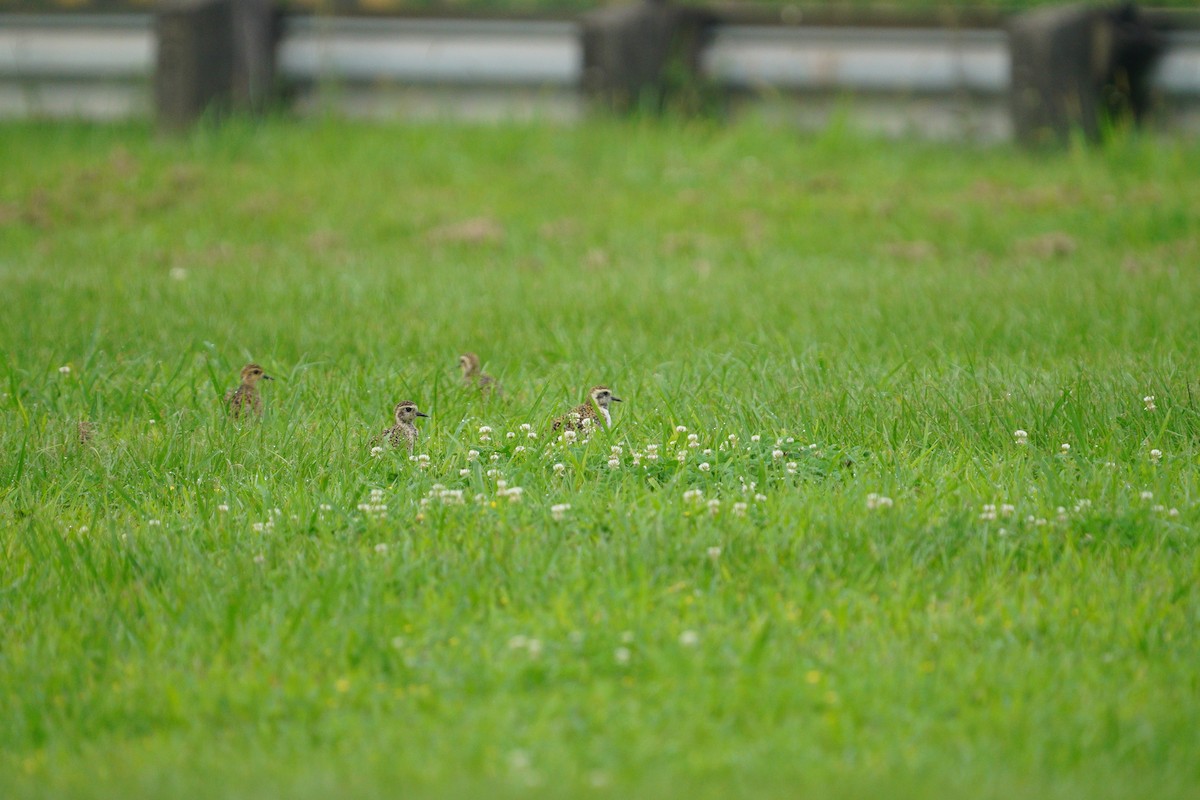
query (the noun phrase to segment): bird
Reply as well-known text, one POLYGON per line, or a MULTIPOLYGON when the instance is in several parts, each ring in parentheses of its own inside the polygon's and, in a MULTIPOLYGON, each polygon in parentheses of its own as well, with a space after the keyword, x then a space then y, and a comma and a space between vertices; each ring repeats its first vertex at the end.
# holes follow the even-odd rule
POLYGON ((605 427, 611 427, 612 423, 609 408, 611 402, 623 402, 620 398, 616 397, 608 387, 599 385, 592 388, 588 394, 589 400, 573 409, 568 413, 557 418, 553 421, 552 430, 556 431, 563 427, 568 430, 581 430, 590 425, 597 424, 603 419, 605 427))
POLYGON ((236 420, 246 411, 250 411, 255 417, 261 417, 263 408, 262 400, 257 387, 258 382, 262 379, 273 380, 272 376, 266 375, 262 367, 255 363, 248 363, 241 369, 241 384, 235 389, 229 390, 224 399, 229 408, 231 414, 236 420))
POLYGON ((498 396, 503 395, 500 385, 494 377, 482 371, 480 358, 475 352, 465 352, 459 358, 459 365, 462 371, 463 381, 468 387, 474 385, 484 394, 493 393, 498 396))
POLYGON ((411 455, 420 434, 413 421, 418 417, 428 418, 428 415, 419 411, 415 402, 406 400, 397 404, 394 409, 394 416, 395 424, 383 431, 377 436, 375 441, 387 441, 396 449, 405 444, 408 451, 411 455))

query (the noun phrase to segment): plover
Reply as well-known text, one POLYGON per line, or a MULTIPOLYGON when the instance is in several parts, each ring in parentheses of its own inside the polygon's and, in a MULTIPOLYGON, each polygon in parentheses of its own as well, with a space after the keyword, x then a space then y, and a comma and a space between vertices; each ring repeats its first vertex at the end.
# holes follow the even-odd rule
POLYGON ((238 419, 246 410, 259 418, 262 414, 263 403, 257 387, 258 382, 262 379, 273 380, 272 376, 266 375, 262 367, 254 363, 248 363, 241 369, 241 383, 236 389, 232 389, 227 392, 225 400, 233 417, 238 419))
POLYGON ((551 428, 556 431, 562 428, 569 430, 581 430, 588 426, 598 424, 602 419, 606 427, 611 427, 612 423, 609 408, 611 402, 623 402, 620 398, 614 396, 612 392, 608 387, 601 385, 592 388, 589 392, 589 401, 577 406, 568 413, 555 419, 551 428))
POLYGON ((394 411, 395 424, 381 433, 375 441, 385 440, 390 443, 392 447, 398 448, 404 445, 411 454, 419 437, 419 433, 414 423, 416 417, 428 418, 427 414, 418 411, 416 404, 411 401, 402 401, 395 406, 394 411))
POLYGON ((499 397, 503 394, 499 384, 494 377, 482 371, 479 356, 473 352, 466 352, 459 357, 459 365, 462 372, 464 384, 468 386, 476 385, 483 394, 494 393, 499 397))

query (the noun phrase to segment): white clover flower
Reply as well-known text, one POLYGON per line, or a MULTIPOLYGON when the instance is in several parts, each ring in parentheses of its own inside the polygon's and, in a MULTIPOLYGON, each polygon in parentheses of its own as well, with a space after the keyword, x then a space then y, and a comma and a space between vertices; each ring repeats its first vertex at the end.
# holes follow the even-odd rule
POLYGON ((384 497, 384 490, 380 488, 372 488, 369 493, 371 502, 376 503, 381 502, 384 497))
POLYGON ((676 433, 684 433, 688 432, 686 427, 682 425, 678 425, 675 429, 676 433))
POLYGON ((619 445, 613 445, 610 449, 611 454, 615 456, 623 455, 623 448, 619 445))
POLYGON ((562 437, 563 441, 569 443, 575 441, 577 437, 576 431, 568 429, 563 432, 562 437))
POLYGON ((487 435, 491 434, 493 430, 490 426, 484 425, 479 428, 478 431, 481 436, 487 435))
POLYGON ((1012 516, 1015 512, 1015 505, 1005 503, 1000 506, 999 513, 1003 516, 1012 516))
POLYGON ((1155 395, 1149 395, 1142 398, 1145 405, 1145 410, 1150 411, 1156 410, 1155 399, 1155 395))
POLYGON ((534 431, 529 431, 527 434, 527 439, 534 440, 538 438, 538 433, 534 431))
POLYGON ((528 423, 524 423, 519 426, 519 431, 528 433, 532 430, 532 425, 528 423))
POLYGON ((555 474, 559 474, 560 475, 565 472, 566 468, 564 464, 560 462, 561 463, 555 463, 552 468, 555 474))
POLYGON ((430 457, 426 454, 418 454, 417 459, 418 467, 422 469, 427 469, 430 465, 430 457))
POLYGON ((147 523, 148 526, 161 526, 161 521, 157 519, 150 519, 147 523))
POLYGON ((628 664, 631 658, 631 651, 625 647, 619 647, 614 652, 614 657, 617 663, 621 665, 625 665, 628 664))
POLYGON ((263 532, 264 528, 264 523, 260 522, 252 523, 252 529, 256 532, 263 532))
POLYGON ((462 477, 467 477, 470 473, 470 468, 461 468, 459 471, 459 475, 462 477))
POLYGON ((560 521, 565 519, 567 512, 571 509, 571 505, 567 502, 562 504, 556 504, 551 506, 551 512, 553 520, 560 521))
POLYGON ((607 464, 610 469, 616 469, 620 467, 621 463, 619 458, 614 457, 608 460, 607 464))
POLYGON ((714 561, 720 557, 722 553, 722 548, 718 546, 710 546, 707 550, 707 554, 708 558, 714 561))
POLYGON ((388 549, 388 545, 383 542, 376 544, 374 548, 375 552, 380 554, 385 553, 388 549))
POLYGON ((699 635, 693 630, 684 630, 679 637, 679 642, 682 646, 689 647, 694 647, 698 645, 699 641, 699 635))
POLYGON ((682 462, 686 461, 687 455, 687 450, 681 450, 677 452, 676 457, 677 461, 682 462))
POLYGON ((720 506, 720 500, 717 498, 713 498, 707 501, 707 507, 708 511, 711 515, 715 515, 719 512, 720 506))
POLYGON ((737 439, 737 435, 732 433, 727 436, 727 440, 731 443, 736 443, 737 439))
POLYGON ((786 470, 787 474, 796 474, 798 467, 797 462, 787 462, 786 466, 786 470))
POLYGON ((690 446, 692 444, 698 443, 699 438, 698 434, 692 433, 687 435, 687 440, 690 446))
POLYGON ((892 498, 875 493, 872 493, 867 495, 867 505, 868 509, 878 509, 891 508, 894 504, 892 498))
POLYGON ((1152 449, 1149 454, 1150 460, 1156 463, 1160 461, 1163 455, 1162 451, 1158 449, 1152 449))
POLYGON ((488 497, 482 493, 478 493, 473 498, 475 503, 481 505, 488 503, 488 497))
POLYGON ((500 461, 500 453, 492 453, 489 457, 489 461, 493 463, 500 461))
POLYGON ((472 449, 468 450, 467 457, 468 461, 475 461, 480 454, 477 450, 472 449))
POLYGON ((748 504, 744 502, 735 502, 732 507, 732 513, 736 516, 743 517, 747 514, 748 504))
POLYGON ((515 439, 517 433, 510 431, 506 433, 506 439, 510 440, 515 439))
POLYGON ((1161 505, 1154 505, 1151 510, 1156 513, 1162 513, 1166 511, 1165 506, 1161 505))
POLYGON ((683 497, 684 502, 693 502, 698 501, 703 498, 703 493, 701 489, 691 489, 684 492, 683 497))
POLYGON ((755 502, 763 502, 767 500, 767 496, 765 494, 757 493, 754 497, 755 502))
POLYGON ((521 503, 523 499, 523 488, 518 486, 507 488, 505 495, 510 503, 521 503))
POLYGON ((71 367, 68 365, 63 365, 58 368, 58 372, 61 374, 66 375, 71 373, 71 367))
POLYGON ((1019 429, 1013 433, 1015 443, 1018 445, 1026 445, 1028 442, 1028 434, 1025 430, 1019 429))
POLYGON ((1148 501, 1153 499, 1153 492, 1147 490, 1140 492, 1140 499, 1144 501, 1148 501))
POLYGON ((501 474, 500 470, 493 468, 486 470, 486 477, 495 477, 501 474))
POLYGON ((776 449, 772 451, 772 458, 776 460, 782 459, 784 456, 784 452, 780 449, 776 449))
POLYGON ((507 488, 508 484, 505 479, 498 479, 496 482, 496 486, 499 494, 503 494, 507 488))
POLYGON ((513 449, 514 455, 519 454, 525 452, 526 449, 525 446, 519 445, 513 449))
POLYGON ((370 454, 372 458, 382 458, 384 451, 381 446, 375 446, 370 449, 370 454))
POLYGON ((584 418, 580 420, 580 424, 582 428, 586 430, 591 427, 594 423, 593 419, 589 417, 590 418, 584 418))
POLYGON ((332 505, 325 503, 319 504, 319 509, 322 511, 332 511, 332 505))
POLYGON ((648 454, 651 453, 657 453, 659 446, 657 443, 648 443, 646 446, 646 450, 648 454))
POLYGON ((751 442, 755 442, 756 443, 760 441, 761 439, 761 435, 759 434, 753 434, 750 438, 751 442))
POLYGON ((786 442, 790 444, 790 443, 794 443, 795 440, 794 437, 788 437, 786 438, 786 442))
POLYGON ((89 527, 85 525, 81 525, 78 529, 78 533, 81 535, 89 532, 89 527))
MULTIPOLYGON (((1168 516, 1173 517, 1178 517, 1180 513, 1177 508, 1171 507, 1168 512, 1168 516)), ((81 528, 82 533, 86 528, 81 528)))
POLYGON ((218 504, 217 508, 219 512, 228 512, 230 509, 229 504, 218 504))
POLYGON ((996 506, 992 504, 985 504, 982 508, 979 518, 986 521, 994 521, 997 517, 996 506))
POLYGON ((700 471, 704 472, 708 472, 711 468, 709 462, 702 462, 698 467, 700 471))
POLYGON ((1071 445, 1068 443, 1061 443, 1060 449, 1063 454, 1069 453, 1071 449, 1071 445))

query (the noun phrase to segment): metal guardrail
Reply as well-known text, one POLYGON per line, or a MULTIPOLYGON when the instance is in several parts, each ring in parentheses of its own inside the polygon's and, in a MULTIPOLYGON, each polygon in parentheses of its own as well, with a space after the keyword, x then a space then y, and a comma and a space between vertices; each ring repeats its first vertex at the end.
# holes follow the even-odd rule
MULTIPOLYGON (((429 87, 546 89, 569 90, 580 83, 582 58, 578 25, 572 22, 326 17, 291 17, 286 24, 278 56, 282 78, 300 84, 314 84, 326 79, 362 87, 381 84, 429 87)), ((705 71, 718 83, 735 89, 791 92, 1002 95, 1009 86, 1009 57, 1005 32, 997 29, 853 28, 759 25, 719 26, 703 60, 705 71)), ((0 114, 6 114, 4 96, 39 84, 107 87, 110 92, 124 82, 147 94, 154 63, 153 17, 149 15, 10 15, 0 16, 0 114)), ((1200 100, 1200 31, 1168 33, 1169 48, 1153 79, 1157 90, 1194 102, 1200 100)))

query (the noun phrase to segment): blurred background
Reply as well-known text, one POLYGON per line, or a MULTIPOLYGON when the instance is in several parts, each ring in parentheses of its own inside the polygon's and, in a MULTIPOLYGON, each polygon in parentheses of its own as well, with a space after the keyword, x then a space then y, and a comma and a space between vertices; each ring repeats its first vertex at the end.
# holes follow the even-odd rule
POLYGON ((372 118, 538 119, 576 121, 600 105, 623 112, 678 110, 724 116, 752 111, 802 128, 822 128, 834 117, 883 134, 986 141, 1045 138, 1045 129, 1081 127, 1090 135, 1095 103, 1110 110, 1127 107, 1157 126, 1194 135, 1200 128, 1200 4, 1169 0, 1146 7, 1060 4, 1041 0, 977 0, 961 3, 921 0, 784 3, 596 3, 579 0, 334 0, 151 2, 147 0, 9 0, 0 3, 0 117, 157 118, 164 127, 181 128, 220 108, 372 118), (1048 75, 1064 85, 1046 86, 1048 75))

